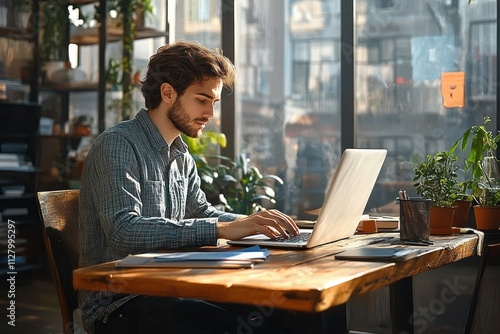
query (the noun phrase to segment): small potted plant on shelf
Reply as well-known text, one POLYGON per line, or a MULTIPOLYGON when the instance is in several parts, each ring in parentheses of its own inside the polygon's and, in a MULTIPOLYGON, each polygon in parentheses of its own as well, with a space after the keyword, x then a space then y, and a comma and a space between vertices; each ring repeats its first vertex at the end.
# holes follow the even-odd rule
POLYGON ((459 199, 462 192, 457 173, 459 169, 457 165, 458 157, 453 153, 444 151, 440 151, 434 155, 426 155, 425 160, 420 163, 414 170, 415 174, 413 181, 416 181, 415 185, 417 194, 427 199, 431 200, 430 219, 430 234, 450 234, 454 233, 458 230, 453 228, 452 229, 456 206, 455 202, 459 199))
POLYGON ((495 156, 497 145, 500 141, 500 134, 494 136, 492 131, 487 130, 487 125, 490 121, 490 117, 485 117, 482 125, 475 125, 467 129, 451 149, 453 152, 461 143, 461 148, 463 152, 469 151, 464 162, 466 170, 470 172, 471 177, 464 182, 467 188, 475 200, 474 210, 477 229, 497 229, 500 225, 500 182, 498 173, 498 161, 495 156))

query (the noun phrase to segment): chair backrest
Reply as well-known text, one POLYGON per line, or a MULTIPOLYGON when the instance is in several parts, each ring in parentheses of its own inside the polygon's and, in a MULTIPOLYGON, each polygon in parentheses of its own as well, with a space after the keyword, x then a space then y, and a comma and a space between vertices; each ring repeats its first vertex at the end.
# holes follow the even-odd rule
POLYGON ((500 284, 498 278, 500 271, 500 243, 486 245, 483 250, 476 280, 476 282, 472 297, 471 304, 465 330, 465 334, 474 333, 492 333, 498 331, 498 316, 500 313, 500 307, 498 301, 498 297, 500 297, 500 284))
POLYGON ((48 255, 48 259, 51 272, 57 287, 58 298, 61 310, 63 325, 64 334, 73 333, 73 312, 78 306, 78 300, 77 293, 73 287, 72 280, 72 271, 78 267, 79 251, 78 222, 79 210, 78 202, 79 200, 79 190, 60 190, 56 191, 37 192, 37 198, 40 216, 43 223, 43 232, 45 244, 48 255))

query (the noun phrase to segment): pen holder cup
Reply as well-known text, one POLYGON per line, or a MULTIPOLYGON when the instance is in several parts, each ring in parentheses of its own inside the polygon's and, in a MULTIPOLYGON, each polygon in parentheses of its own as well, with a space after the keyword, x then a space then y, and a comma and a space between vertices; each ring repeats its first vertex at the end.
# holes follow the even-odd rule
POLYGON ((408 199, 399 199, 400 207, 400 239, 404 241, 428 241, 429 239, 430 225, 429 227, 431 202, 429 199, 419 198, 412 198, 408 199))

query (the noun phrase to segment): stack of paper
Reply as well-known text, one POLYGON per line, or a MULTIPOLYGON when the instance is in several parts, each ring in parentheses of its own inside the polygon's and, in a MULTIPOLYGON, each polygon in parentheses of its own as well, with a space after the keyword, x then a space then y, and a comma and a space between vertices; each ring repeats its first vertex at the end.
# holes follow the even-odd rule
POLYGON ((154 253, 146 253, 134 255, 130 255, 116 263, 118 267, 160 267, 183 268, 252 268, 255 263, 264 261, 267 257, 268 253, 267 249, 260 248, 258 245, 238 250, 222 251, 190 252, 154 253))
POLYGON ((20 162, 18 154, 10 153, 0 153, 0 168, 3 167, 7 168, 12 167, 16 168, 20 166, 20 162))

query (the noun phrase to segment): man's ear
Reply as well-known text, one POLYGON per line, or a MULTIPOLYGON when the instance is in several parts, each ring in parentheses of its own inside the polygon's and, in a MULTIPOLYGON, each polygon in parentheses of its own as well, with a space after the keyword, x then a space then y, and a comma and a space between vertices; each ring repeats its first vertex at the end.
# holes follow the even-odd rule
POLYGON ((172 104, 176 101, 177 94, 174 88, 168 83, 163 83, 160 88, 161 96, 163 101, 168 104, 172 104))

